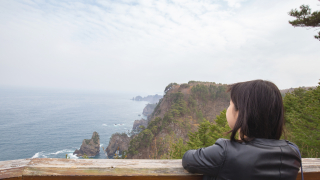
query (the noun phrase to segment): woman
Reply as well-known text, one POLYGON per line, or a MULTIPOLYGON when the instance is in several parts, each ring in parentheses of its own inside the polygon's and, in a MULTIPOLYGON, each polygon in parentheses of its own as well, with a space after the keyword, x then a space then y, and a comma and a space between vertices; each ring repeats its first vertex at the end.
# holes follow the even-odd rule
POLYGON ((287 180, 295 180, 301 163, 299 152, 292 145, 292 143, 286 140, 279 140, 283 132, 284 124, 284 114, 282 97, 280 92, 276 85, 269 81, 255 80, 254 81, 242 82, 231 85, 228 90, 231 94, 230 104, 227 110, 226 117, 229 125, 232 130, 227 133, 231 133, 230 139, 218 139, 212 146, 195 150, 190 150, 185 153, 182 160, 183 167, 190 172, 204 174, 203 179, 228 180, 272 180, 276 179, 287 180), (235 137, 237 133, 239 134, 237 140, 235 137))

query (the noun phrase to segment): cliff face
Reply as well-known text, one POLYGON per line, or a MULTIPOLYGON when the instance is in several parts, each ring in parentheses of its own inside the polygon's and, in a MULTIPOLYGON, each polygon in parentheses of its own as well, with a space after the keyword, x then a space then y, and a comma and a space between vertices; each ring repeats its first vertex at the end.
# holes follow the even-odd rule
POLYGON ((130 137, 126 136, 128 135, 124 133, 123 134, 117 133, 115 135, 114 133, 110 139, 108 147, 107 146, 106 151, 107 153, 109 158, 112 158, 119 147, 119 151, 121 155, 123 151, 128 150, 129 143, 130 141, 130 137))
POLYGON ((133 126, 133 130, 137 130, 137 129, 140 125, 144 125, 142 126, 147 127, 148 123, 147 120, 143 119, 139 120, 135 120, 133 126))
POLYGON ((79 156, 83 156, 85 154, 90 157, 96 156, 100 151, 100 143, 99 134, 97 132, 93 132, 92 138, 90 139, 84 139, 81 146, 79 150, 78 149, 72 154, 76 154, 79 158, 79 156))
POLYGON ((166 87, 165 95, 159 102, 152 113, 148 118, 148 126, 131 140, 128 151, 128 158, 138 159, 157 158, 167 158, 169 153, 170 145, 176 143, 180 138, 184 141, 188 140, 188 133, 196 131, 199 123, 203 121, 204 118, 214 123, 216 116, 220 114, 220 112, 228 107, 230 99, 226 91, 227 86, 226 85, 207 82, 193 82, 195 81, 179 85, 173 83, 166 87))
POLYGON ((152 114, 154 110, 157 105, 158 104, 147 104, 147 106, 143 109, 143 113, 142 114, 146 116, 148 116, 152 114))

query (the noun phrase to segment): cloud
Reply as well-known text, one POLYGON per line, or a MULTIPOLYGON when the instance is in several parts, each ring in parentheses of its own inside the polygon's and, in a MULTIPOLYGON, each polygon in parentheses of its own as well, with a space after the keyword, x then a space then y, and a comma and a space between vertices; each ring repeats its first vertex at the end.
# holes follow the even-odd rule
MULTIPOLYGON (((318 59, 320 54, 318 50, 319 42, 312 38, 315 32, 301 28, 294 28, 287 23, 290 18, 287 13, 290 9, 300 7, 301 1, 290 1, 263 0, 257 1, 238 1, 234 0, 220 1, 199 0, 195 1, 184 0, 170 1, 166 0, 150 1, 100 1, 90 2, 32 1, 0 1, 0 40, 0 86, 29 86, 120 91, 142 91, 159 92, 170 82, 182 83, 191 80, 198 80, 228 83, 260 78, 274 81, 279 87, 283 88, 307 85, 316 85, 320 74, 313 68, 320 65, 318 59)), ((313 6, 312 0, 305 2, 313 6)))
POLYGON ((223 0, 225 1, 229 4, 227 5, 234 8, 240 8, 241 7, 241 3, 247 1, 245 0, 223 0))

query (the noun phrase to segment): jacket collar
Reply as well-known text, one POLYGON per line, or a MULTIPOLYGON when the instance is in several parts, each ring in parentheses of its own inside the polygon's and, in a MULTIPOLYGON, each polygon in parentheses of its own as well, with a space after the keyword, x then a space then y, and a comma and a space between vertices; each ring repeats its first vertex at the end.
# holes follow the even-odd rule
POLYGON ((260 144, 270 146, 283 146, 287 145, 287 144, 286 140, 282 140, 268 139, 260 138, 256 138, 254 139, 248 143, 256 144, 260 144))

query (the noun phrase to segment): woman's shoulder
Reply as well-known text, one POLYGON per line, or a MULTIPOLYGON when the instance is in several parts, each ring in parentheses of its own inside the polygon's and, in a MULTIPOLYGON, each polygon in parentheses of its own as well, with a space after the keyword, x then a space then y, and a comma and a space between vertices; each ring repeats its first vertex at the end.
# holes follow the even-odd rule
POLYGON ((249 141, 231 141, 230 139, 220 138, 218 140, 217 138, 216 144, 227 144, 231 143, 231 144, 248 145, 255 145, 253 144, 268 146, 289 146, 287 145, 291 144, 295 146, 298 147, 297 145, 287 140, 283 140, 269 139, 259 138, 255 138, 249 141))

